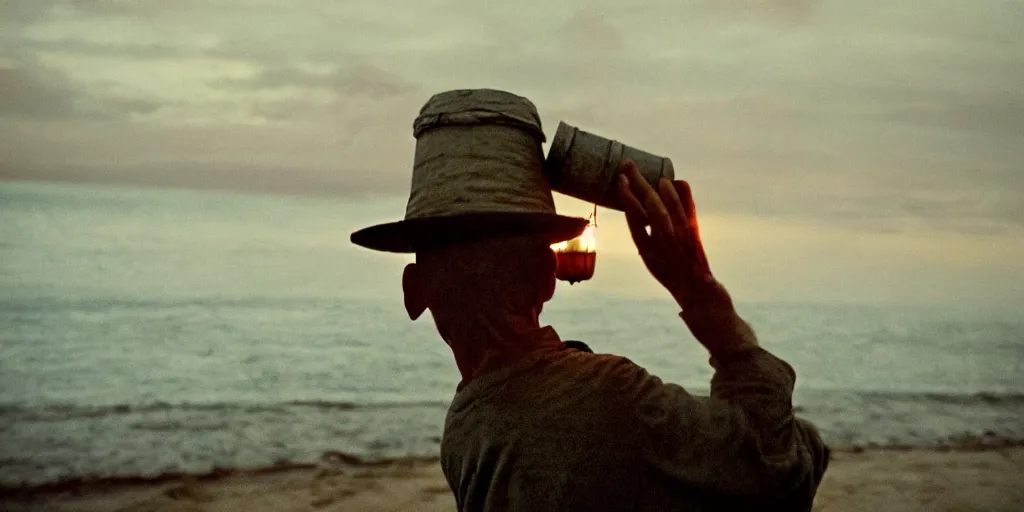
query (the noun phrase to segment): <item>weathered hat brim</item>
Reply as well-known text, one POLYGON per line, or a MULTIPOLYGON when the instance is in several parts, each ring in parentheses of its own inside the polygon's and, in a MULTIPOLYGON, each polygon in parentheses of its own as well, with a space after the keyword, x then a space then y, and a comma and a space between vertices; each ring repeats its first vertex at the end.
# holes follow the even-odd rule
POLYGON ((457 244, 497 236, 539 235, 552 244, 572 239, 580 235, 588 224, 586 219, 547 213, 513 212, 491 212, 487 213, 469 213, 457 215, 412 219, 372 226, 353 233, 350 238, 352 242, 363 247, 384 252, 411 253, 439 246, 457 244))

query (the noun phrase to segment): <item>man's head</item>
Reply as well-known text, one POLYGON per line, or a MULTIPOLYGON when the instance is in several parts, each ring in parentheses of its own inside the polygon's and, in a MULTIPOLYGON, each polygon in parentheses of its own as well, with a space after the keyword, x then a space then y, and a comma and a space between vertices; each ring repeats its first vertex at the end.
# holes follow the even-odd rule
POLYGON ((483 318, 493 322, 508 318, 537 317, 544 303, 551 299, 555 286, 555 261, 553 252, 545 239, 539 236, 517 236, 513 237, 494 237, 456 245, 449 245, 416 253, 416 262, 407 265, 403 277, 406 310, 412 319, 417 319, 426 309, 430 310, 440 331, 447 324, 473 318, 483 318))

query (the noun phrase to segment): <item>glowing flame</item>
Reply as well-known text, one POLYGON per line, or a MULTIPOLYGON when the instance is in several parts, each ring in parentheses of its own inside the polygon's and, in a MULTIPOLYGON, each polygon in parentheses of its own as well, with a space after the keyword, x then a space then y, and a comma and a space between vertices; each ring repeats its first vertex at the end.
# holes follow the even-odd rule
POLYGON ((592 253, 596 252, 596 243, 595 230, 596 226, 593 224, 588 224, 581 235, 573 239, 555 244, 551 246, 554 251, 559 252, 583 252, 592 253))

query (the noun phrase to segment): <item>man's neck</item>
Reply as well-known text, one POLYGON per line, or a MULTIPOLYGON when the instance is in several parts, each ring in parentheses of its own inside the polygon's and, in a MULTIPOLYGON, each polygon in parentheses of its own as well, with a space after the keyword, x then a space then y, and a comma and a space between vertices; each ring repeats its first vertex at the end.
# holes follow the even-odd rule
POLYGON ((463 385, 478 377, 513 364, 524 356, 537 350, 561 345, 561 341, 553 329, 541 327, 536 316, 511 319, 507 318, 497 321, 489 321, 481 317, 469 321, 451 322, 443 329, 442 336, 451 348, 461 375, 463 385))

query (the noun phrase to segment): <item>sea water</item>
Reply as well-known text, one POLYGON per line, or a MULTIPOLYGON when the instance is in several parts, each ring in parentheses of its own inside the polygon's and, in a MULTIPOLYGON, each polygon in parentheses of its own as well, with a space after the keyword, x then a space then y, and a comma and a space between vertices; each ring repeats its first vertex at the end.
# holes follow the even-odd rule
MULTIPOLYGON (((445 411, 459 379, 451 354, 427 320, 408 321, 401 304, 395 257, 354 250, 346 236, 365 221, 339 200, 171 190, 0 182, 0 486, 47 483, 77 478, 140 476, 313 461, 336 451, 370 459, 437 455, 445 411)), ((947 307, 740 303, 740 312, 756 329, 763 344, 792 364, 799 375, 794 402, 800 415, 814 421, 831 444, 933 444, 965 436, 1024 436, 1024 320, 1008 313, 947 307)), ((706 394, 711 372, 706 353, 686 332, 671 301, 592 294, 551 302, 542 318, 566 339, 584 340, 598 352, 623 354, 665 379, 706 394)))

